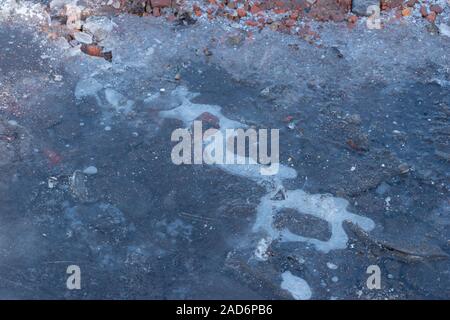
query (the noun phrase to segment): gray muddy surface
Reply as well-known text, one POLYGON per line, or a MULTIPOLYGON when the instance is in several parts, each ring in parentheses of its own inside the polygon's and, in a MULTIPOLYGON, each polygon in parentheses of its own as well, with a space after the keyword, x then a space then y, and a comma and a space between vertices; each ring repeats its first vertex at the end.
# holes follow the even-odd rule
POLYGON ((265 30, 251 34, 218 21, 181 25, 152 17, 124 15, 109 16, 115 27, 100 43, 113 54, 112 62, 85 54, 62 38, 51 39, 39 26, 45 18, 39 8, 32 11, 23 3, 24 13, 5 9, 8 1, 1 1, 0 28, 0 298, 85 299, 310 299, 450 299, 450 124, 450 38, 429 31, 424 22, 392 24, 380 30, 368 30, 362 22, 350 30, 333 22, 317 25, 322 39, 312 44, 293 36, 265 30), (206 165, 173 165, 171 134, 177 128, 189 127, 191 119, 173 114, 175 109, 197 115, 209 112, 223 124, 231 120, 243 127, 280 128, 280 177, 260 178, 241 168, 206 165), (66 289, 67 266, 78 265, 81 270, 81 290, 66 289), (368 290, 366 268, 375 264, 381 269, 381 290, 368 290))

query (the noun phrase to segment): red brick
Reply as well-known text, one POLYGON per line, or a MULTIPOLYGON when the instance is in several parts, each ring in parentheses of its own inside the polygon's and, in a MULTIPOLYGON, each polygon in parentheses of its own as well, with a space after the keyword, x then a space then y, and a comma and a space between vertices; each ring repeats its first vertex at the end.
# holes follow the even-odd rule
POLYGON ((434 23, 436 19, 436 13, 434 12, 430 12, 426 18, 430 23, 434 23))
POLYGON ((171 7, 172 3, 172 0, 151 0, 151 5, 154 9, 156 7, 160 8, 167 7, 171 7))
POLYGON ((427 6, 422 5, 420 9, 420 12, 423 18, 424 18, 428 15, 428 11, 426 7, 427 6))
POLYGON ((442 6, 441 8, 439 5, 432 5, 431 7, 430 5, 430 10, 436 13, 437 14, 439 14, 443 12, 442 6))
POLYGON ((247 14, 247 13, 243 8, 239 8, 238 10, 237 8, 237 13, 240 18, 241 16, 241 18, 246 16, 247 14))

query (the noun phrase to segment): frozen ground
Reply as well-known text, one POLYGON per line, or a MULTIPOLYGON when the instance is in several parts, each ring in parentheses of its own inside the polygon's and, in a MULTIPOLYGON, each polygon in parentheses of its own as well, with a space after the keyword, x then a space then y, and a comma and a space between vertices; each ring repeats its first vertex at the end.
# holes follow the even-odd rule
POLYGON ((6 9, 11 1, 0 1, 0 294, 0 298, 121 298, 180 299, 207 298, 319 299, 450 298, 450 141, 450 56, 450 39, 440 34, 422 19, 405 19, 386 24, 382 30, 368 30, 362 18, 352 30, 345 24, 313 24, 321 38, 308 42, 300 38, 267 30, 250 33, 218 20, 181 25, 152 17, 124 15, 111 17, 115 28, 99 43, 113 53, 112 61, 86 55, 62 38, 50 36, 42 24, 48 19, 39 6, 30 12, 29 2, 22 2, 15 12, 6 9), (242 167, 195 165, 175 166, 169 157, 174 143, 169 140, 173 130, 190 126, 188 114, 199 115, 206 111, 217 117, 218 123, 280 129, 280 176, 265 179, 242 167), (82 290, 69 291, 66 287, 66 267, 72 264, 81 266, 82 290), (381 290, 368 290, 366 268, 372 264, 381 267, 381 290), (93 165, 98 172, 91 175, 82 172, 93 165))

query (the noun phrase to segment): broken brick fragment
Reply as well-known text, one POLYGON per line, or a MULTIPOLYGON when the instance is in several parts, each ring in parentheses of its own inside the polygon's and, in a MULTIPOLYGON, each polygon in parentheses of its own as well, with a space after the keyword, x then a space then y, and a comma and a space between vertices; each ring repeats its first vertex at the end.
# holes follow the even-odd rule
POLYGON ((194 4, 193 7, 194 14, 198 17, 200 17, 202 14, 201 8, 198 5, 194 4))
POLYGON ((443 12, 443 8, 441 6, 437 5, 431 5, 430 7, 430 11, 435 12, 437 14, 439 14, 443 12))
POLYGON ((202 121, 202 125, 206 125, 206 129, 208 128, 212 128, 219 129, 220 127, 220 122, 219 118, 212 114, 208 112, 205 112, 201 114, 194 120, 202 121))
POLYGON ((43 152, 47 159, 50 165, 55 166, 59 164, 61 162, 62 158, 58 153, 50 149, 44 149, 43 152))
POLYGON ((351 24, 355 24, 358 20, 358 17, 355 15, 353 15, 348 18, 348 22, 351 24))
POLYGON ((434 23, 436 19, 436 13, 432 11, 433 12, 430 12, 426 18, 430 23, 434 23))
POLYGON ((253 14, 256 14, 262 10, 259 6, 255 5, 251 6, 250 12, 253 14))
POLYGON ((253 20, 248 20, 244 23, 246 23, 246 25, 255 27, 258 26, 258 22, 253 20))
POLYGON ((296 21, 292 19, 288 19, 284 21, 284 25, 289 28, 294 26, 296 23, 296 21))
POLYGON ((428 13, 427 7, 423 5, 422 5, 420 9, 420 12, 423 18, 427 17, 428 13))
POLYGON ((81 51, 86 54, 91 56, 104 58, 105 59, 108 61, 112 61, 112 51, 106 52, 103 51, 103 47, 94 44, 86 45, 88 44, 83 44, 81 47, 81 51))
POLYGON ((103 56, 102 51, 103 48, 99 46, 95 45, 91 45, 83 44, 81 47, 81 51, 86 54, 92 56, 98 57, 102 57, 103 56))
POLYGON ((382 10, 386 10, 401 7, 403 3, 403 0, 381 0, 381 6, 382 10))
POLYGON ((245 17, 247 14, 247 12, 242 8, 238 8, 237 11, 238 16, 241 18, 245 17))
POLYGON ((417 2, 418 4, 418 0, 410 0, 406 2, 406 5, 409 7, 414 7, 417 2))
POLYGON ((402 16, 407 17, 405 16, 410 16, 411 14, 411 9, 407 8, 404 8, 402 11, 402 16))
POLYGON ((151 0, 150 3, 152 8, 158 8, 171 7, 172 5, 172 0, 151 0))

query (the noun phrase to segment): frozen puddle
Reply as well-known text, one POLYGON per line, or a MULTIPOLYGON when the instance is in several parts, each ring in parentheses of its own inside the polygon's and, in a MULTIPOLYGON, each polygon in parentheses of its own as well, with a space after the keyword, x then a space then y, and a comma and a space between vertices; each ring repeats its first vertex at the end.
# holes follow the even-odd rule
MULTIPOLYGON (((371 219, 347 211, 348 201, 344 199, 323 194, 309 194, 301 189, 293 190, 286 190, 283 186, 283 180, 296 178, 297 173, 294 169, 280 164, 278 174, 271 176, 260 175, 260 165, 248 159, 248 165, 214 165, 231 174, 248 178, 266 187, 268 193, 263 196, 257 210, 256 222, 253 227, 253 232, 263 234, 263 238, 258 242, 254 253, 256 258, 261 261, 269 260, 266 252, 269 248, 272 241, 276 240, 284 242, 304 242, 312 245, 319 251, 326 253, 332 250, 347 248, 348 237, 342 225, 345 220, 351 222, 368 232, 376 226, 371 219), (331 226, 331 236, 329 240, 324 241, 295 234, 286 228, 279 230, 274 227, 274 216, 283 209, 293 209, 299 214, 308 214, 324 220, 331 226), (283 198, 275 197, 279 192, 283 194, 283 198)), ((194 103, 190 100, 197 96, 183 87, 179 87, 171 93, 172 98, 178 101, 178 106, 172 109, 162 111, 158 114, 164 118, 171 118, 181 120, 187 128, 191 127, 194 120, 199 118, 205 112, 209 113, 218 118, 221 130, 236 128, 247 128, 245 124, 235 121, 224 116, 220 106, 194 103)), ((311 289, 305 280, 287 271, 281 275, 281 288, 290 292, 295 299, 309 299, 312 295, 311 289)), ((146 101, 157 100, 158 96, 146 101)))

